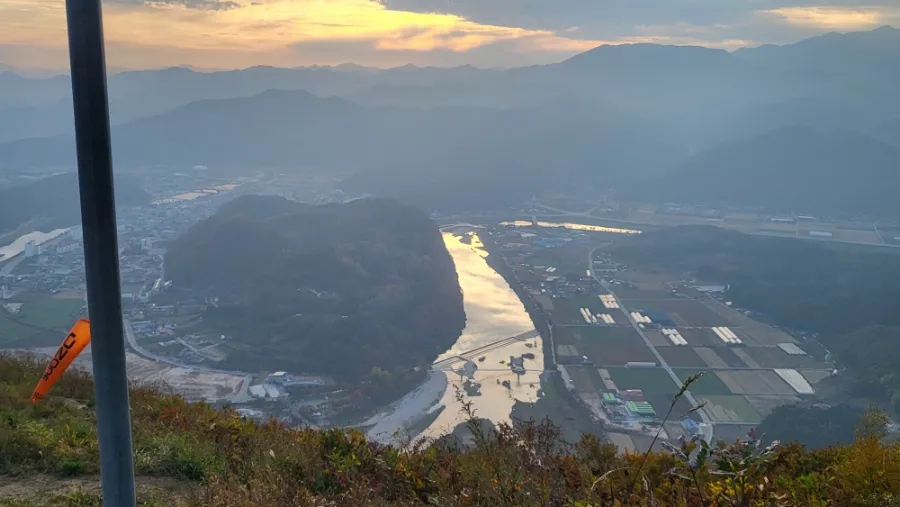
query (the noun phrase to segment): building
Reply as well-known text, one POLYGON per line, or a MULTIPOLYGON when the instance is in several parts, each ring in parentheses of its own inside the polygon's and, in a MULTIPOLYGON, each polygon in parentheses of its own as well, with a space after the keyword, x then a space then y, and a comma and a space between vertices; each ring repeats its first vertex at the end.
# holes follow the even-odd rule
POLYGON ((271 374, 267 376, 266 381, 267 384, 284 384, 290 381, 290 377, 287 372, 282 371, 278 371, 271 374))
POLYGON ((716 293, 720 294, 727 291, 729 287, 726 285, 696 285, 691 287, 698 292, 709 293, 716 293))
POLYGON ((28 258, 33 257, 40 254, 40 245, 38 245, 33 241, 29 241, 25 244, 24 251, 24 257, 28 258))
POLYGON ((682 426, 690 435, 694 435, 699 433, 700 428, 698 423, 692 419, 687 418, 682 421, 682 426))
POLYGON ((644 417, 656 417, 656 412, 652 407, 649 402, 643 401, 627 401, 625 404, 627 410, 632 414, 644 417))
POLYGON ((278 387, 274 385, 270 384, 264 384, 263 387, 265 390, 267 398, 276 399, 284 395, 284 392, 278 387))

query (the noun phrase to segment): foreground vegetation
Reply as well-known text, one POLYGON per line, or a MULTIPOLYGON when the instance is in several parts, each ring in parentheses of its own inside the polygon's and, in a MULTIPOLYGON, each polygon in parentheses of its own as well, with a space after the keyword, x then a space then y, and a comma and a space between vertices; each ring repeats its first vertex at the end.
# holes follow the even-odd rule
MULTIPOLYGON (((465 446, 449 438, 432 445, 414 444, 403 450, 368 442, 360 432, 335 430, 293 430, 274 422, 259 424, 243 419, 231 410, 218 411, 142 387, 131 391, 135 467, 142 505, 239 506, 410 506, 414 505, 469 506, 516 506, 699 505, 775 505, 900 505, 900 445, 882 443, 879 418, 870 418, 852 445, 809 451, 797 445, 763 447, 753 434, 744 441, 707 447, 701 442, 688 442, 646 455, 618 456, 615 448, 588 434, 576 443, 565 443, 554 425, 531 423, 489 430, 473 423, 473 444, 465 446)), ((100 505, 99 491, 71 485, 95 483, 99 468, 91 379, 85 373, 69 372, 50 397, 36 405, 27 400, 43 365, 33 360, 0 356, 0 496, 0 505, 100 505), (31 485, 49 479, 62 486, 46 490, 31 489, 31 485)))

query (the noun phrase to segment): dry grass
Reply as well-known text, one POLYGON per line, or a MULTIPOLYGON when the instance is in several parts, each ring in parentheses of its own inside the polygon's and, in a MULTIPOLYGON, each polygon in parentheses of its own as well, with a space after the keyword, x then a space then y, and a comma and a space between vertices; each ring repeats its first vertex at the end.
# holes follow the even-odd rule
MULTIPOLYGON (((258 424, 243 419, 230 410, 220 411, 145 389, 131 391, 135 465, 140 484, 159 485, 141 490, 142 505, 231 506, 408 506, 417 505, 462 506, 566 506, 593 507, 619 505, 895 505, 900 491, 900 446, 881 443, 877 435, 862 434, 855 445, 812 452, 793 446, 764 449, 754 437, 734 444, 710 446, 690 440, 663 453, 617 456, 615 448, 587 435, 574 444, 565 442, 556 428, 545 422, 487 429, 470 413, 471 444, 448 438, 429 445, 421 443, 402 450, 368 442, 360 432, 333 430, 293 430, 274 422, 258 424)), ((49 398, 36 405, 27 400, 42 365, 33 361, 0 356, 0 478, 8 485, 34 483, 49 477, 61 484, 75 480, 95 481, 99 472, 91 379, 77 372, 68 373, 49 398)), ((96 489, 79 488, 29 497, 28 490, 3 496, 0 506, 101 505, 96 489)))

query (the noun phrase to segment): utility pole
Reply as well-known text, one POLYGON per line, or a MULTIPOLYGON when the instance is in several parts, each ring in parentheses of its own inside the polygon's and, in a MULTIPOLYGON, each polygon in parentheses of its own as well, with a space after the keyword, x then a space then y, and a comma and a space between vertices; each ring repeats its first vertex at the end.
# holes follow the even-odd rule
POLYGON ((103 503, 107 506, 122 507, 135 507, 132 441, 124 344, 113 180, 105 61, 100 0, 66 0, 66 7, 75 126, 86 278, 92 340, 93 374, 97 417, 103 503))

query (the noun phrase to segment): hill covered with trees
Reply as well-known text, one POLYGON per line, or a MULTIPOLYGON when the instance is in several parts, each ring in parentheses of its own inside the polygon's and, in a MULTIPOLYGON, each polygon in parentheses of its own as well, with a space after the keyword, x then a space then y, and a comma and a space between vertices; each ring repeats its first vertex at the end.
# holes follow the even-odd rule
MULTIPOLYGON (((68 172, 43 178, 27 184, 0 189, 0 236, 6 230, 13 230, 27 222, 34 221, 45 227, 53 228, 74 226, 80 222, 80 207, 78 177, 76 172, 68 172)), ((136 206, 150 203, 151 196, 143 189, 136 177, 128 175, 116 175, 115 179, 116 205, 121 206, 136 206)))
POLYGON ((166 271, 176 290, 188 291, 212 301, 203 317, 206 326, 228 336, 229 357, 225 361, 234 368, 253 370, 283 370, 324 374, 357 381, 378 367, 391 373, 429 364, 456 341, 465 325, 462 296, 455 267, 435 223, 420 210, 387 199, 362 199, 343 204, 308 206, 277 197, 247 196, 234 200, 172 242, 166 257, 166 271))

